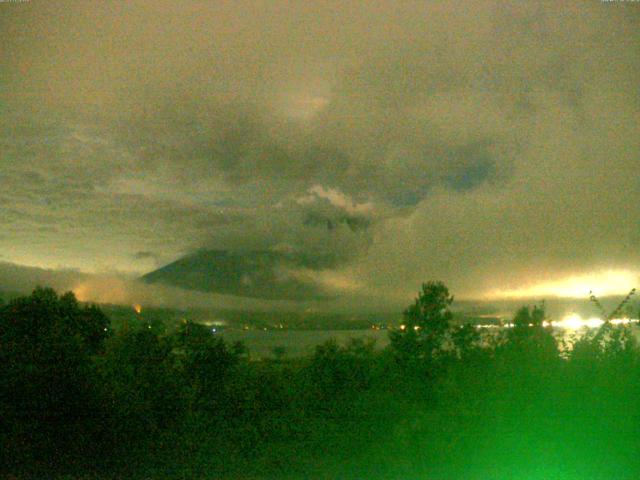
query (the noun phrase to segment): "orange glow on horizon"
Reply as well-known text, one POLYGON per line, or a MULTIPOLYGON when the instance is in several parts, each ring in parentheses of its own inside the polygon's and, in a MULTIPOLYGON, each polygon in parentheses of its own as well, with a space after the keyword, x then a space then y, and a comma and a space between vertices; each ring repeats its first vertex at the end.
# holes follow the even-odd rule
POLYGON ((88 301, 87 292, 88 290, 85 284, 81 284, 77 286, 75 286, 72 290, 72 292, 75 296, 77 300, 81 302, 85 302, 88 301))

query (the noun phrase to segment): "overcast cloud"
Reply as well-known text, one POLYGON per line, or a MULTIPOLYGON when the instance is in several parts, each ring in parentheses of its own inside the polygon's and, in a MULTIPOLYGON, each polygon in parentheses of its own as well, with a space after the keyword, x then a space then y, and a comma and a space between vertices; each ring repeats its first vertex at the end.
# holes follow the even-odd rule
POLYGON ((333 259, 319 270, 290 272, 348 295, 374 295, 394 300, 410 298, 422 280, 442 279, 460 296, 474 296, 615 270, 637 279, 640 262, 640 4, 628 2, 471 1, 467 2, 235 1, 33 2, 0 4, 0 105, 0 261, 49 268, 71 268, 94 274, 143 273, 199 249, 268 249, 306 252, 333 259))

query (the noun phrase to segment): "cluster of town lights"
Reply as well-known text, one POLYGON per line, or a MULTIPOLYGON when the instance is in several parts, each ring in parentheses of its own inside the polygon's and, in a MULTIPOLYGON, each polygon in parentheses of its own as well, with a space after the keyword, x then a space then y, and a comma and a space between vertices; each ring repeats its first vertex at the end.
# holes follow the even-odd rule
MULTIPOLYGON (((575 330, 583 328, 597 328, 601 326, 605 323, 605 320, 596 317, 585 319, 576 314, 572 314, 565 317, 559 321, 544 322, 545 326, 550 326, 567 329, 575 330)), ((624 325, 632 323, 638 323, 638 319, 622 318, 618 318, 616 319, 611 319, 610 323, 614 325, 624 325)))
MULTIPOLYGON (((550 321, 546 320, 541 324, 545 327, 551 327, 569 330, 579 330, 585 328, 597 328, 601 326, 605 323, 605 320, 597 317, 593 317, 585 319, 577 314, 570 314, 557 321, 550 321)), ((639 319, 621 318, 608 320, 613 325, 625 325, 639 323, 639 319)), ((491 324, 483 325, 477 325, 478 328, 510 328, 514 327, 514 323, 507 323, 500 325, 491 324)), ((533 326, 533 324, 529 324, 529 326, 533 326)))

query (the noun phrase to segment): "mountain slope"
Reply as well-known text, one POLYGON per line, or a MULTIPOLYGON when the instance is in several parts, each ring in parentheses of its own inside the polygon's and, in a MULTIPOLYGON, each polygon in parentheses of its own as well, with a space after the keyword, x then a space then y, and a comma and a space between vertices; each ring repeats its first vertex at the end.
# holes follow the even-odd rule
POLYGON ((304 282, 286 273, 288 268, 308 267, 306 259, 292 254, 268 251, 234 252, 222 250, 204 250, 184 257, 143 276, 142 280, 148 283, 159 283, 199 291, 268 299, 306 300, 326 298, 319 287, 311 283, 304 282))

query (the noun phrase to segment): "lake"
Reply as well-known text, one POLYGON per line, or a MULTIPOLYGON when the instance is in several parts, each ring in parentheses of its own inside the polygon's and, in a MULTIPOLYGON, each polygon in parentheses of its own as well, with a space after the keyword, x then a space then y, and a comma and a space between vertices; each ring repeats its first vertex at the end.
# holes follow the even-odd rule
MULTIPOLYGON (((339 344, 344 345, 352 338, 370 339, 375 341, 376 348, 381 349, 389 345, 388 330, 362 330, 283 330, 272 329, 268 330, 227 330, 222 333, 224 339, 229 342, 242 341, 248 349, 251 358, 256 359, 274 357, 273 350, 278 347, 284 347, 286 357, 290 358, 304 356, 312 354, 316 346, 325 342, 330 339, 335 339, 339 344)), ((585 328, 575 329, 554 328, 557 338, 562 338, 570 344, 589 330, 585 328)), ((632 329, 636 338, 640 342, 640 329, 636 324, 628 327, 632 329)), ((501 328, 482 329, 485 332, 500 332, 501 328)))
POLYGON ((223 333, 223 338, 229 342, 241 341, 248 347, 251 358, 264 358, 273 357, 273 349, 277 347, 285 347, 285 357, 298 357, 312 354, 316 346, 323 343, 332 338, 343 345, 351 338, 373 339, 376 343, 376 347, 381 349, 388 345, 388 330, 279 330, 274 329, 270 330, 228 330, 223 333))

